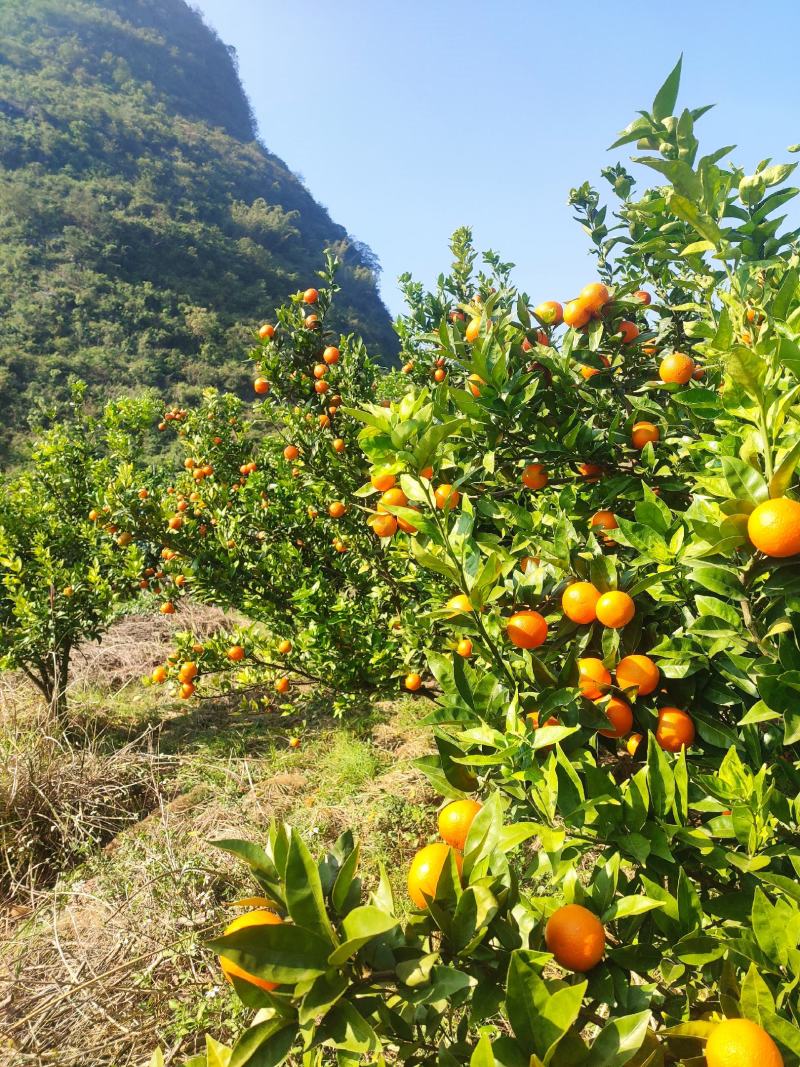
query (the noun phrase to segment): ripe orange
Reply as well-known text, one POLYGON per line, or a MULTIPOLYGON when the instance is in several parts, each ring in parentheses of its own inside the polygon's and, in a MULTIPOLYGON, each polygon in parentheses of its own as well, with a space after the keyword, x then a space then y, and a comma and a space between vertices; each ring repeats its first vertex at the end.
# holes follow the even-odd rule
POLYGON ((639 330, 635 323, 628 320, 622 320, 618 326, 618 331, 622 336, 622 342, 625 344, 631 344, 639 335, 639 330))
MULTIPOLYGON (((531 729, 535 730, 540 727, 540 713, 537 711, 533 711, 526 716, 527 721, 531 729)), ((541 725, 546 726, 560 726, 558 718, 551 716, 541 725)))
POLYGON ((319 363, 314 366, 312 373, 315 379, 321 379, 325 377, 328 371, 328 366, 324 363, 319 363))
POLYGON ((128 532, 123 532, 118 535, 117 542, 121 547, 125 547, 132 543, 133 539, 132 535, 128 532))
POLYGON ((421 469, 419 473, 419 477, 426 480, 430 481, 433 477, 434 472, 433 467, 429 465, 421 469))
POLYGON ((632 428, 631 440, 632 446, 638 450, 643 449, 647 443, 657 443, 660 439, 660 432, 657 426, 651 422, 646 421, 642 421, 634 424, 632 428))
POLYGON ((551 327, 559 325, 563 320, 563 309, 561 304, 555 301, 546 301, 538 305, 534 310, 534 315, 545 325, 551 327))
POLYGON ((481 396, 481 391, 479 386, 487 383, 477 374, 470 374, 468 380, 468 386, 473 397, 477 398, 481 396))
MULTIPOLYGON (((274 925, 279 924, 283 921, 275 913, 262 909, 242 914, 234 920, 223 930, 225 935, 231 934, 239 930, 258 925, 274 925)), ((234 977, 241 979, 268 992, 277 988, 277 984, 258 977, 248 972, 224 956, 220 956, 220 964, 227 980, 232 983, 234 977)))
POLYGON ((318 301, 319 293, 315 288, 308 288, 303 295, 303 301, 307 304, 314 304, 318 301))
POLYGON ((578 472, 583 479, 587 481, 594 482, 599 481, 603 471, 603 465, 591 463, 581 463, 578 467, 578 472))
POLYGON ((292 643, 287 639, 282 639, 278 646, 278 650, 279 654, 284 655, 289 654, 292 650, 292 643))
POLYGON ((300 738, 294 736, 289 739, 289 747, 293 749, 298 749, 301 744, 300 738))
POLYGON ((594 312, 599 311, 603 306, 609 302, 610 296, 608 288, 602 283, 594 282, 584 287, 581 291, 579 298, 594 312))
POLYGON ((612 530, 618 528, 618 524, 615 516, 613 512, 606 510, 599 510, 590 518, 590 526, 593 528, 597 527, 603 530, 612 530))
POLYGON ((182 519, 178 514, 169 519, 168 524, 169 529, 176 531, 181 530, 183 523, 182 519))
POLYGON ((463 658, 470 658, 472 654, 473 648, 472 642, 467 637, 458 642, 457 649, 456 647, 457 654, 463 658))
POLYGON ((800 553, 800 503, 785 497, 781 497, 760 503, 749 516, 747 527, 748 535, 755 548, 771 558, 786 558, 800 553))
POLYGON ((591 304, 581 299, 577 299, 567 302, 563 309, 563 321, 568 326, 578 329, 586 325, 590 320, 594 310, 591 304))
POLYGON ((412 672, 407 674, 404 680, 405 687, 408 691, 415 692, 421 687, 422 681, 421 677, 417 672, 412 672))
POLYGON ((267 394, 270 389, 270 385, 269 381, 262 377, 259 377, 253 382, 254 390, 257 394, 267 394))
POLYGON ((584 972, 590 970, 598 964, 604 955, 605 947, 605 930, 598 917, 581 905, 570 904, 561 907, 549 918, 545 931, 545 940, 548 950, 554 955, 556 962, 566 969, 577 972, 584 972))
POLYGON ((580 581, 574 583, 567 587, 562 596, 562 609, 567 617, 573 622, 584 625, 595 621, 596 617, 595 607, 601 593, 589 582, 580 581))
POLYGON ((182 699, 188 699, 195 693, 195 686, 190 682, 185 682, 180 685, 179 692, 179 697, 182 699))
POLYGON ((319 380, 315 382, 314 388, 315 392, 319 394, 323 394, 329 390, 329 384, 323 380, 319 380))
POLYGON ((198 671, 197 665, 192 661, 187 661, 180 667, 178 674, 178 678, 181 683, 186 683, 191 682, 197 677, 198 671))
POLYGON ((626 750, 631 757, 635 756, 639 747, 644 739, 642 734, 636 733, 632 733, 628 739, 625 746, 626 750))
POLYGON ((245 649, 240 645, 234 645, 228 649, 226 655, 228 659, 234 662, 241 662, 245 657, 245 649))
POLYGON ((433 376, 435 381, 438 383, 440 383, 444 381, 446 377, 446 373, 445 369, 441 368, 437 368, 434 372, 433 376))
POLYGON ((381 492, 384 492, 392 488, 396 484, 396 479, 394 475, 389 473, 376 473, 371 476, 371 484, 373 488, 381 492))
POLYGON ((165 667, 160 665, 154 669, 151 676, 153 683, 160 684, 167 681, 168 673, 165 667))
POLYGON ((642 305, 646 306, 650 304, 652 299, 651 294, 648 292, 643 290, 639 290, 633 293, 633 297, 639 301, 642 305))
POLYGON ((578 658, 577 664, 579 673, 578 685, 582 695, 591 700, 596 700, 602 697, 611 685, 611 675, 599 658, 593 657, 578 658))
POLYGON ((447 804, 440 812, 438 818, 438 824, 439 834, 446 843, 459 851, 463 851, 469 830, 476 815, 481 809, 482 805, 474 800, 467 798, 447 804))
POLYGON ((275 689, 279 694, 283 694, 287 693, 290 687, 289 679, 285 677, 279 677, 275 683, 275 689))
POLYGON ((524 556, 520 561, 520 569, 526 574, 530 566, 539 566, 541 562, 539 557, 524 556))
POLYGON ((784 1060, 777 1046, 767 1032, 757 1024, 747 1019, 727 1019, 717 1025, 706 1043, 705 1060, 708 1067, 766 1067, 784 1067, 784 1060))
POLYGON ((407 884, 410 898, 419 909, 426 909, 427 900, 435 897, 436 889, 445 863, 449 862, 449 855, 454 854, 457 870, 461 873, 463 860, 461 854, 442 843, 434 843, 423 848, 415 856, 409 868, 407 884))
POLYGON ((657 688, 660 678, 660 670, 650 658, 644 655, 633 654, 623 658, 616 667, 616 679, 618 687, 624 690, 637 686, 637 696, 647 696, 657 688))
MULTIPOLYGON (((417 533, 417 528, 405 518, 398 516, 397 521, 399 528, 404 532, 413 535, 417 533)), ((410 507, 410 511, 418 512, 419 509, 414 507, 410 507)))
MULTIPOLYGON (((402 373, 408 374, 414 369, 414 365, 413 361, 409 361, 403 365, 402 369, 402 373)), ((384 406, 389 406, 385 404, 384 406)))
POLYGON ((659 376, 664 383, 670 383, 685 384, 691 379, 695 369, 695 364, 692 358, 682 353, 675 352, 662 359, 659 369, 659 376))
POLYGON ((465 594, 458 594, 448 600, 446 607, 450 613, 449 617, 451 618, 458 614, 463 614, 473 612, 473 607, 470 598, 465 594))
POLYGON ((465 336, 468 342, 473 343, 476 341, 480 333, 480 319, 476 318, 473 318, 466 327, 465 336))
POLYGON ((340 438, 336 438, 332 443, 333 450, 341 455, 346 449, 346 444, 344 440, 340 438))
POLYGON ((547 638, 548 626, 546 620, 537 612, 533 610, 525 610, 516 613, 509 618, 506 625, 507 635, 515 646, 525 649, 533 649, 539 647, 547 638))
POLYGON ((175 606, 173 602, 169 601, 161 605, 160 612, 165 615, 169 614, 173 614, 175 611, 175 606))
POLYGON ((258 331, 259 336, 262 340, 267 339, 271 339, 274 335, 275 331, 275 327, 270 324, 263 324, 258 331))
MULTIPOLYGON (((589 380, 596 375, 601 373, 601 369, 588 365, 581 365, 580 370, 580 374, 585 380, 589 380)), ((601 354, 599 356, 600 360, 606 368, 610 367, 610 360, 605 355, 601 354)))
POLYGON ((684 747, 690 747, 695 738, 696 731, 693 721, 685 711, 674 707, 664 707, 659 710, 656 734, 656 739, 661 748, 670 752, 678 752, 684 747))
POLYGON ((604 626, 615 629, 622 628, 632 620, 635 614, 635 604, 631 597, 625 592, 615 590, 603 594, 599 599, 596 605, 597 618, 604 626))
POLYGON ((368 523, 378 538, 392 537, 396 533, 398 526, 398 522, 395 516, 388 514, 376 514, 369 518, 368 523))
POLYGON ((143 488, 138 491, 138 495, 139 499, 147 499, 149 495, 149 491, 145 488, 143 488))
POLYGON ((444 510, 451 510, 458 506, 460 498, 460 493, 450 484, 446 483, 437 487, 434 494, 435 501, 437 508, 444 510))
POLYGON ((618 739, 628 734, 633 726, 633 714, 629 705, 621 699, 611 696, 604 710, 613 728, 598 730, 601 736, 618 739))
POLYGON ((338 519, 344 515, 347 509, 345 504, 341 501, 334 501, 328 506, 328 511, 331 518, 338 519))
POLYGON ((533 463, 525 467, 521 476, 521 481, 524 486, 532 490, 537 490, 545 487, 548 483, 548 474, 544 465, 540 463, 533 463))
POLYGON ((323 353, 323 361, 330 366, 331 365, 335 365, 340 359, 340 350, 334 346, 327 346, 323 353))
POLYGON ((348 550, 347 546, 341 539, 337 538, 333 540, 333 546, 335 550, 339 553, 346 553, 348 550))
POLYGON ((387 506, 403 507, 407 505, 408 501, 406 495, 401 488, 394 486, 383 493, 377 506, 377 510, 380 512, 384 511, 387 506))

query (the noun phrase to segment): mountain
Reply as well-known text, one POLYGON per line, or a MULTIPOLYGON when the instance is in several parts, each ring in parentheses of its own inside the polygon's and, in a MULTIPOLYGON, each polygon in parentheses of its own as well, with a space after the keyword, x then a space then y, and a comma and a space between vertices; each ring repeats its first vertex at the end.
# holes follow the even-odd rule
POLYGON ((253 116, 238 77, 235 56, 184 0, 0 0, 0 448, 7 450, 25 425, 25 414, 64 395, 71 376, 85 379, 97 396, 155 386, 170 399, 186 403, 207 384, 238 391, 248 389, 242 355, 252 328, 292 291, 314 283, 327 245, 343 258, 340 329, 361 331, 372 353, 389 363, 398 344, 377 289, 378 266, 373 254, 335 223, 285 164, 257 141, 253 116))

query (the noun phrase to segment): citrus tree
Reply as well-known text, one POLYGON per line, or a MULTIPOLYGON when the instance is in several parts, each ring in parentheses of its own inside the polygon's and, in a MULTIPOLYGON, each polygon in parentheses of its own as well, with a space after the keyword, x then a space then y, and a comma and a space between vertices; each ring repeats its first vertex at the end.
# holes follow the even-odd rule
POLYGON ((138 461, 141 439, 152 419, 153 404, 148 401, 119 401, 96 418, 83 409, 82 388, 76 385, 67 416, 42 434, 33 448, 32 463, 21 473, 3 481, 0 493, 0 669, 21 670, 43 695, 54 715, 64 718, 71 656, 80 643, 98 639, 112 620, 136 598, 139 551, 129 532, 117 530, 97 502, 113 478, 143 485, 146 473, 138 461))
MULTIPOLYGON (((296 832, 274 826, 265 843, 221 842, 251 868, 262 895, 211 947, 257 1018, 231 1051, 214 1044, 195 1063, 278 1064, 293 1053, 308 1062, 350 1061, 532 1065, 799 1064, 800 901, 797 600, 800 506, 794 494, 800 446, 800 282, 792 232, 780 229, 792 165, 762 163, 752 176, 727 163, 728 148, 701 156, 694 128, 704 109, 675 114, 681 65, 616 144, 635 142, 663 184, 637 195, 633 177, 620 165, 605 172, 619 201, 612 215, 588 185, 570 197, 594 243, 600 276, 568 301, 535 302, 511 287, 507 266, 490 256, 490 275, 475 277, 468 234, 456 235, 454 272, 429 296, 406 278, 412 313, 400 325, 411 389, 394 404, 337 404, 337 412, 362 424, 358 440, 368 463, 361 486, 342 507, 380 493, 372 520, 414 613, 409 642, 427 641, 427 668, 439 694, 429 717, 438 753, 419 762, 447 803, 439 815, 440 840, 421 849, 408 872, 409 905, 393 901, 386 878, 367 894, 357 874, 359 846, 347 835, 315 865, 296 832)), ((412 691, 426 683, 421 668, 405 680, 412 691)))

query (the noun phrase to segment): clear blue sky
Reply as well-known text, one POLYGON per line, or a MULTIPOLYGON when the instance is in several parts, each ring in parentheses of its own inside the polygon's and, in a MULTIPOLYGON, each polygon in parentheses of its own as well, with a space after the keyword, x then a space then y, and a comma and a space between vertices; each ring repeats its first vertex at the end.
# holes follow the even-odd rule
POLYGON ((699 124, 700 143, 708 149, 736 143, 735 161, 750 170, 766 155, 784 159, 786 146, 800 141, 800 77, 797 60, 800 8, 798 0, 772 0, 759 4, 737 0, 665 0, 653 3, 516 0, 336 0, 193 0, 225 42, 237 48, 242 78, 266 145, 302 176, 311 192, 349 232, 372 247, 383 266, 382 293, 393 313, 402 307, 395 280, 404 269, 428 284, 448 265, 448 235, 460 224, 472 225, 479 249, 490 247, 517 264, 516 279, 534 300, 571 297, 593 275, 585 238, 566 204, 569 189, 588 178, 601 187, 600 168, 630 155, 630 150, 605 151, 638 108, 646 107, 680 53, 684 52, 684 77, 679 105, 718 104, 699 124))

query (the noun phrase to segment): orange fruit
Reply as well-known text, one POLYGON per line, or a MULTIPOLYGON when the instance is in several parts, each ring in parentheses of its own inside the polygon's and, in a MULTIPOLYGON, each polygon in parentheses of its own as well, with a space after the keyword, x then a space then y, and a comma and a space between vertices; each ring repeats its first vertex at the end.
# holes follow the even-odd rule
POLYGON ((639 303, 645 306, 650 305, 652 298, 649 292, 642 290, 638 290, 633 293, 633 298, 639 301, 639 303))
POLYGON ((625 344, 631 344, 639 335, 639 330, 635 323, 628 320, 622 320, 619 324, 617 329, 622 336, 622 342, 625 344))
MULTIPOLYGON (((275 913, 262 909, 242 914, 234 920, 223 930, 226 936, 239 930, 258 925, 274 925, 279 924, 283 921, 275 913)), ((220 956, 220 965, 227 980, 232 983, 234 977, 241 979, 268 992, 277 988, 277 984, 258 977, 248 972, 224 956, 220 956)))
POLYGON ((323 353, 323 361, 330 366, 331 365, 335 365, 340 360, 340 350, 334 346, 327 346, 323 353))
POLYGON ((571 621, 584 625, 596 621, 596 604, 601 594, 590 582, 580 581, 572 584, 564 591, 561 602, 564 613, 571 621))
POLYGON ((138 491, 138 495, 139 499, 147 499, 149 495, 149 491, 145 488, 143 488, 138 491))
POLYGON ((289 747, 293 749, 297 749, 301 746, 301 742, 299 738, 294 736, 289 739, 289 747))
POLYGON ((521 481, 524 486, 532 490, 537 490, 545 487, 548 483, 548 475, 545 466, 540 463, 533 463, 525 467, 521 476, 521 481))
POLYGON ((474 343, 480 335, 480 319, 473 318, 466 327, 465 335, 467 342, 474 343))
POLYGON ((404 680, 405 687, 408 691, 415 692, 421 687, 422 681, 421 677, 417 672, 412 672, 407 674, 404 680))
POLYGON ((318 301, 319 293, 315 288, 308 288, 303 295, 303 302, 307 304, 314 304, 318 301))
MULTIPOLYGON (((417 528, 405 518, 398 516, 397 521, 399 528, 404 532, 413 535, 417 533, 417 528)), ((410 506, 410 511, 418 512, 419 509, 410 506)))
POLYGON ((616 668, 616 679, 618 687, 624 690, 637 686, 637 696, 647 696, 657 688, 660 678, 660 670, 650 658, 644 655, 635 654, 622 658, 616 668))
POLYGON ((597 618, 604 626, 615 629, 622 628, 632 620, 635 614, 635 603, 627 593, 616 590, 603 594, 597 602, 596 607, 597 618))
POLYGON ((460 640, 456 648, 457 654, 463 658, 468 658, 472 656, 473 646, 471 640, 465 638, 460 640))
POLYGON ((615 516, 613 512, 606 510, 599 510, 590 518, 590 526, 593 528, 597 527, 603 530, 610 530, 618 528, 618 524, 615 516))
POLYGON ((378 514, 370 517, 368 522, 376 536, 380 538, 391 537, 396 533, 398 526, 398 522, 395 516, 388 514, 378 514))
POLYGON ((122 532, 117 539, 117 543, 122 547, 125 547, 131 543, 133 539, 132 535, 128 532, 122 532))
POLYGON ((383 493, 377 506, 378 512, 385 511, 386 506, 404 507, 408 504, 408 500, 405 494, 401 488, 394 486, 383 493))
POLYGON ((328 383, 323 380, 319 380, 315 382, 314 387, 315 392, 319 394, 323 394, 328 391, 329 387, 328 383))
POLYGON ((275 689, 279 694, 283 694, 287 693, 290 687, 289 679, 285 677, 279 677, 275 683, 275 689))
POLYGON ((603 469, 602 465, 593 463, 581 463, 578 467, 578 473, 584 480, 594 482, 598 481, 603 473, 603 469))
POLYGON ((433 899, 443 869, 452 853, 455 857, 457 871, 461 873, 463 860, 461 854, 453 851, 450 846, 442 843, 434 843, 423 848, 415 856, 409 868, 407 883, 409 895, 413 903, 420 909, 426 909, 428 899, 433 899))
POLYGON ((604 955, 605 947, 605 930, 598 917, 581 905, 570 904, 561 907, 550 916, 545 929, 545 941, 548 949, 563 968, 576 972, 584 972, 590 970, 598 964, 604 955))
POLYGON ((757 1024, 747 1019, 727 1019, 718 1024, 707 1041, 705 1052, 705 1061, 708 1067, 769 1067, 784 1067, 784 1061, 777 1046, 767 1032, 757 1024))
POLYGON ((555 301, 545 301, 537 306, 534 310, 534 315, 545 325, 551 327, 559 325, 563 320, 563 309, 561 304, 555 301))
POLYGON ((384 492, 392 488, 396 484, 396 479, 394 475, 389 473, 376 473, 371 476, 371 484, 373 488, 381 492, 384 492))
POLYGON ((183 520, 179 515, 175 515, 169 519, 168 524, 169 529, 177 531, 181 529, 183 524, 183 520))
POLYGON ((168 674, 166 668, 163 666, 158 666, 153 671, 151 676, 153 683, 160 684, 167 680, 168 674))
MULTIPOLYGON (((540 727, 540 713, 537 711, 533 711, 526 716, 527 721, 531 729, 535 730, 540 727)), ((551 716, 541 725, 548 726, 555 726, 560 725, 558 718, 551 716)))
POLYGON ((481 391, 479 386, 487 383, 477 374, 470 374, 468 380, 468 387, 473 397, 477 398, 481 396, 481 391))
POLYGON ((328 366, 323 363, 319 363, 314 366, 312 373, 315 379, 321 379, 325 377, 328 371, 328 366))
POLYGON ((685 384, 691 379, 695 369, 695 364, 692 358, 682 353, 675 352, 662 359, 659 369, 659 376, 664 383, 670 383, 685 384))
POLYGON ((465 594, 459 594, 449 599, 446 605, 447 609, 450 613, 449 617, 453 617, 458 614, 465 614, 473 611, 473 607, 470 598, 465 594))
POLYGON ((611 676, 601 660, 595 657, 578 658, 577 664, 579 673, 578 685, 582 695, 591 700, 596 700, 602 697, 611 685, 611 676))
POLYGON ((524 556, 520 561, 520 569, 526 574, 530 566, 539 566, 541 561, 539 557, 524 556))
POLYGON ((197 677, 198 671, 197 665, 192 661, 187 661, 180 667, 178 674, 178 678, 181 683, 187 683, 191 682, 197 677))
MULTIPOLYGON (((402 369, 402 373, 409 374, 414 368, 414 364, 411 360, 403 365, 402 369)), ((388 406, 387 404, 383 406, 388 406)))
POLYGON ((438 383, 440 383, 444 381, 446 377, 446 371, 442 368, 437 368, 434 372, 433 376, 435 381, 438 383))
POLYGON ((245 649, 240 645, 234 645, 227 650, 226 655, 228 659, 234 662, 241 662, 245 657, 245 649))
POLYGON ((436 488, 434 495, 436 507, 443 510, 451 510, 458 506, 460 498, 460 494, 451 484, 445 483, 436 488))
POLYGON ((169 601, 161 605, 160 612, 165 615, 169 614, 173 614, 175 611, 175 606, 173 602, 169 601))
POLYGON ((602 283, 594 282, 584 287, 579 295, 579 299, 589 306, 592 312, 599 311, 603 306, 609 302, 610 296, 608 288, 602 283))
POLYGON ((696 731, 693 721, 685 711, 674 707, 662 707, 658 713, 658 723, 656 731, 656 739, 661 748, 670 752, 678 752, 684 747, 690 747, 695 738, 696 731))
POLYGON ((282 639, 278 646, 278 650, 279 654, 286 655, 292 651, 292 643, 287 639, 282 639))
POLYGON ((346 444, 344 440, 340 438, 336 438, 332 443, 333 450, 341 455, 346 449, 346 444))
POLYGON ((631 439, 632 446, 638 450, 643 449, 647 443, 657 443, 660 439, 660 432, 657 426, 651 422, 646 421, 642 421, 634 424, 632 428, 631 439))
POLYGON ((604 709, 612 728, 597 731, 601 736, 618 739, 628 734, 633 726, 633 714, 629 705, 625 701, 613 696, 609 700, 604 709))
POLYGON ((328 511, 331 518, 338 519, 344 515, 347 509, 345 504, 341 501, 334 501, 328 506, 328 511))
POLYGON ((180 685, 178 696, 182 699, 188 699, 195 693, 195 686, 190 682, 185 682, 180 685))
POLYGON ((267 394, 270 389, 270 385, 269 381, 262 377, 258 377, 253 383, 254 391, 258 394, 267 394))
POLYGON ((747 527, 747 533, 753 545, 768 557, 777 558, 786 558, 800 553, 800 503, 785 497, 781 497, 760 503, 749 516, 747 527))
POLYGON ((438 818, 438 825, 439 833, 444 842, 458 850, 463 851, 469 830, 476 815, 481 809, 482 805, 474 800, 467 798, 447 804, 440 812, 438 818))
POLYGON ((419 473, 420 478, 430 481, 433 477, 434 472, 433 467, 429 465, 421 469, 419 473))
POLYGON ((563 309, 563 320, 566 325, 577 329, 582 327, 590 321, 593 313, 593 306, 580 298, 567 302, 563 309))
POLYGON ((261 339, 271 339, 274 335, 275 331, 275 327, 270 324, 264 324, 258 329, 258 334, 261 339))
POLYGON ((507 622, 506 629, 508 637, 515 646, 525 649, 533 649, 539 647, 546 639, 548 628, 546 620, 537 612, 533 610, 523 610, 512 615, 507 622))
MULTIPOLYGON (((581 376, 586 380, 587 380, 602 372, 599 368, 587 365, 581 365, 580 370, 581 376)), ((600 360, 606 368, 610 367, 610 360, 605 355, 601 354, 599 356, 600 360)))
POLYGON ((626 743, 625 748, 628 753, 631 757, 635 756, 639 747, 643 740, 643 735, 639 733, 632 733, 629 737, 626 743))

